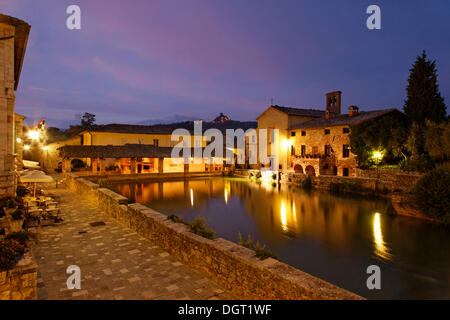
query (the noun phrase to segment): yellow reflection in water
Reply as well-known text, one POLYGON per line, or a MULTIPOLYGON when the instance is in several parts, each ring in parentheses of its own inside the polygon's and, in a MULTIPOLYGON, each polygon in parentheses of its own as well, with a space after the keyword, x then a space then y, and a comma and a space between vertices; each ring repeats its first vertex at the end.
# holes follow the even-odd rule
POLYGON ((288 229, 287 226, 287 220, 286 209, 284 201, 281 201, 281 211, 280 209, 281 219, 282 229, 286 231, 288 229))
POLYGON ((383 238, 381 226, 380 214, 377 211, 374 216, 373 227, 374 238, 375 246, 375 253, 376 255, 388 260, 391 258, 391 254, 389 253, 384 241, 383 238))
POLYGON ((231 188, 230 184, 226 184, 224 190, 224 196, 225 202, 227 205, 229 197, 231 194, 231 188))
POLYGON ((193 208, 194 204, 194 201, 193 190, 191 187, 190 192, 190 197, 191 205, 193 208))

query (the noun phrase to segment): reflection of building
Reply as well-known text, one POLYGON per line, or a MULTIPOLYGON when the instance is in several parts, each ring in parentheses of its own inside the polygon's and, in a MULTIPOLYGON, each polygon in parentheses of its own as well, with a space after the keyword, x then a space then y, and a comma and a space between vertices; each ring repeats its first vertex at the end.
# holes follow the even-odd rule
POLYGON ((354 125, 395 112, 401 113, 395 109, 390 109, 364 112, 360 112, 357 106, 350 106, 347 114, 341 114, 341 92, 337 91, 326 94, 326 111, 280 107, 272 106, 258 117, 258 129, 268 129, 268 143, 271 143, 271 132, 275 129, 279 129, 279 169, 283 171, 293 171, 310 175, 319 175, 324 174, 331 175, 354 176, 357 164, 356 157, 350 150, 350 126, 354 125))
POLYGON ((0 196, 15 194, 15 154, 19 151, 17 147, 21 132, 21 128, 15 126, 21 126, 23 117, 14 113, 15 94, 14 91, 17 90, 24 57, 27 44, 30 27, 28 24, 21 20, 0 14, 0 196))

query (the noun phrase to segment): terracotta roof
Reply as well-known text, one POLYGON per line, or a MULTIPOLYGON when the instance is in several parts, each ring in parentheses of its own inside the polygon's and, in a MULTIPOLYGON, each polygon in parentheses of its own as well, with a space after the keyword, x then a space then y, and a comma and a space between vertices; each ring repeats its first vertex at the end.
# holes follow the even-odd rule
POLYGON ((68 145, 58 148, 61 157, 74 158, 120 158, 143 157, 155 158, 162 157, 170 157, 172 149, 171 147, 157 147, 152 145, 136 144, 127 144, 120 146, 114 146, 110 145, 104 146, 76 146, 68 145))
POLYGON ((308 109, 296 108, 286 107, 276 105, 272 106, 270 106, 276 109, 289 115, 298 116, 317 117, 321 117, 325 115, 325 111, 318 110, 316 109, 308 109))
POLYGON ((397 109, 393 108, 392 109, 388 109, 372 111, 360 112, 356 115, 350 116, 347 114, 334 115, 329 119, 322 117, 317 119, 313 119, 291 127, 290 129, 300 129, 305 128, 324 127, 336 126, 349 125, 355 125, 363 122, 395 111, 400 112, 397 109))
MULTIPOLYGON (((0 14, 0 23, 4 23, 15 27, 15 34, 11 35, 14 39, 14 75, 15 85, 14 89, 17 90, 24 58, 28 40, 29 33, 31 28, 31 26, 25 22, 19 19, 12 17, 6 15, 0 14)), ((10 37, 5 37, 6 40, 10 37)))
MULTIPOLYGON (((137 144, 127 144, 123 145, 91 146, 80 146, 68 145, 58 148, 61 157, 72 158, 131 158, 136 157, 159 158, 170 158, 173 147, 157 147, 153 145, 137 144)), ((191 153, 193 157, 195 153, 196 148, 192 148, 191 153)), ((224 157, 226 154, 226 149, 224 144, 223 153, 224 157)), ((211 156, 216 156, 214 149, 211 156)), ((202 154, 205 148, 201 148, 202 154)))

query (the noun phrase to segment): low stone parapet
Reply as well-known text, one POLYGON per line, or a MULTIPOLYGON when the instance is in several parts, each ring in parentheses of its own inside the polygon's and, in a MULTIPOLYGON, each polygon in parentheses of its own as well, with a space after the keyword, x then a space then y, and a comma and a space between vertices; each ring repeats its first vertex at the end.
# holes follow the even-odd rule
POLYGON ((33 300, 37 299, 37 266, 31 254, 28 251, 21 259, 13 269, 0 272, 0 300, 33 300))
POLYGON ((255 252, 237 244, 221 238, 213 240, 207 239, 190 232, 186 225, 172 222, 164 215, 141 204, 128 204, 128 199, 108 189, 101 188, 85 180, 72 177, 77 183, 71 182, 67 185, 79 194, 86 195, 87 190, 96 195, 99 208, 125 226, 158 245, 170 253, 180 261, 219 283, 236 295, 245 299, 364 299, 359 296, 301 271, 286 264, 271 258, 261 260, 255 256, 255 252), (76 186, 83 183, 84 187, 76 186))

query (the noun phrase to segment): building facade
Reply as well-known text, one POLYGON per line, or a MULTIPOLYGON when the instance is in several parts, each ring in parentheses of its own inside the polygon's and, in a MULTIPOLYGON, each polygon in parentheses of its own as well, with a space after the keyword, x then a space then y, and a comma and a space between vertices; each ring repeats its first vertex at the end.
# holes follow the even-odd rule
POLYGON ((24 57, 27 44, 30 27, 27 23, 15 18, 0 14, 0 196, 11 196, 15 195, 16 167, 15 158, 18 150, 15 150, 17 139, 15 132, 15 123, 21 123, 20 116, 15 117, 14 109, 15 101, 15 91, 17 90, 24 57))
MULTIPOLYGON (((361 112, 357 106, 350 106, 345 114, 341 114, 341 102, 342 92, 335 91, 326 94, 326 106, 325 111, 310 109, 289 108, 276 106, 269 107, 258 119, 258 129, 279 129, 279 170, 283 172, 295 172, 313 176, 324 175, 355 176, 357 165, 356 156, 351 152, 350 143, 350 131, 352 125, 356 125, 375 118, 399 111, 395 109, 389 109, 361 112)), ((269 137, 268 145, 272 142, 269 137)))

